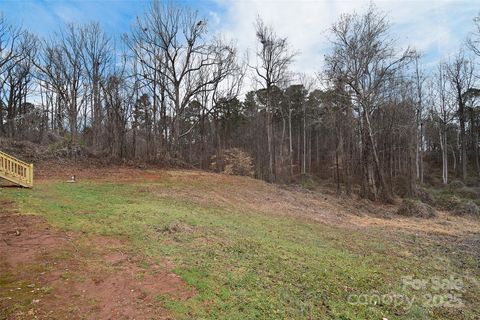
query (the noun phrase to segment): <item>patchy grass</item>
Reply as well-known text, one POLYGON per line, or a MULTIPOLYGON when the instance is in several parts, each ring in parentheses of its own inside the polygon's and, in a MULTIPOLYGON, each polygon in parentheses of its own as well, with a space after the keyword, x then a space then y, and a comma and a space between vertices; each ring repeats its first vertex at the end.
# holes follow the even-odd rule
POLYGON ((436 212, 434 208, 427 204, 417 200, 409 199, 404 199, 398 209, 397 214, 404 216, 424 218, 431 218, 435 216, 436 212))
POLYGON ((2 312, 0 315, 0 319, 6 319, 14 313, 22 312, 26 312, 32 301, 33 297, 35 297, 34 290, 36 289, 31 287, 31 284, 23 280, 19 280, 14 277, 9 273, 5 273, 0 275, 0 287, 2 288, 0 291, 0 305, 2 312), (8 309, 2 307, 6 304, 10 302, 9 300, 14 301, 13 307, 8 309))
MULTIPOLYGON (((246 188, 254 188, 258 184, 251 184, 244 178, 223 180, 215 175, 189 180, 187 173, 156 180, 117 183, 113 182, 88 180, 75 184, 51 181, 38 184, 33 190, 8 189, 0 196, 17 201, 21 213, 42 215, 58 228, 94 235, 110 235, 126 241, 134 250, 160 262, 166 257, 174 263, 176 273, 190 285, 196 288, 196 295, 184 301, 173 300, 167 295, 159 295, 154 301, 169 309, 179 319, 383 319, 476 319, 480 305, 478 261, 466 253, 460 253, 443 239, 375 226, 358 228, 351 228, 313 221, 304 217, 283 212, 265 214, 265 210, 225 196, 218 199, 211 197, 213 186, 231 193, 240 193, 246 188), (462 284, 460 290, 434 290, 431 282, 424 289, 403 285, 402 278, 422 280, 461 278, 462 284), (457 292, 465 305, 461 308, 438 306, 432 295, 443 297, 457 292), (380 299, 390 293, 396 300, 380 299), (409 305, 402 296, 415 299, 409 305)), ((268 197, 263 187, 248 191, 268 197)))
POLYGON ((460 215, 469 214, 473 216, 478 216, 478 206, 480 206, 480 200, 478 188, 468 187, 464 186, 461 181, 454 180, 448 187, 440 188, 436 189, 432 188, 429 190, 434 199, 434 205, 441 209, 446 210, 454 214, 460 215))

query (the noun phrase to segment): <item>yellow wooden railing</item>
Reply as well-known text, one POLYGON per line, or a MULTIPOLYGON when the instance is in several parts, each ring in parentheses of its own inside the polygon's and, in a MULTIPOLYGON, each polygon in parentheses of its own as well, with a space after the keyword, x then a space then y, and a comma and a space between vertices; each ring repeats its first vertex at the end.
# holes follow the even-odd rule
POLYGON ((3 178, 27 188, 33 187, 33 164, 29 164, 0 151, 0 178, 3 178))

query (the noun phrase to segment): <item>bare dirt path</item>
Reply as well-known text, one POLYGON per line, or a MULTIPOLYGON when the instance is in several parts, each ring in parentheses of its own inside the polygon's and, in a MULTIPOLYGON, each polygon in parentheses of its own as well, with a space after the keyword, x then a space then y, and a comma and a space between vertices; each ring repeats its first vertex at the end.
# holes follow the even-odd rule
POLYGON ((0 217, 0 319, 170 319, 169 315, 155 299, 159 296, 167 296, 173 299, 186 299, 195 293, 176 275, 169 270, 173 267, 166 262, 162 265, 156 264, 144 258, 127 252, 124 244, 116 239, 104 237, 88 237, 84 235, 62 232, 54 229, 40 217, 20 215, 13 210, 13 203, 2 202, 0 217))

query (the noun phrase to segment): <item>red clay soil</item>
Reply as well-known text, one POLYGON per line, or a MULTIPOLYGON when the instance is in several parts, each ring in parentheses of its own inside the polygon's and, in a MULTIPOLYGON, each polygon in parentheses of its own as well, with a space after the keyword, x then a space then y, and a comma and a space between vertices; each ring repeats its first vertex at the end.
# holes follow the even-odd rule
POLYGON ((84 235, 62 232, 54 229, 40 217, 19 215, 12 210, 12 203, 0 202, 0 319, 164 319, 172 319, 168 312, 162 308, 156 297, 163 299, 187 299, 194 294, 193 289, 188 287, 178 276, 170 271, 172 267, 169 263, 158 265, 140 256, 127 253, 123 242, 112 238, 102 237, 88 238, 84 235))
POLYGON ((161 171, 156 167, 152 166, 147 168, 143 167, 123 165, 93 165, 87 162, 71 163, 67 165, 55 162, 40 162, 35 167, 35 180, 69 180, 74 174, 77 180, 97 180, 128 183, 134 181, 147 181, 159 179, 161 171))

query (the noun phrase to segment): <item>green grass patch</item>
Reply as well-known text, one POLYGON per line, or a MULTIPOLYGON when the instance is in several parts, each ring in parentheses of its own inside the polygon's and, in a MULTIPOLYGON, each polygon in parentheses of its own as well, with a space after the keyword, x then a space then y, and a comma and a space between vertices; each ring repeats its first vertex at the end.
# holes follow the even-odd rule
MULTIPOLYGON (((434 306, 427 306, 421 301, 414 301, 410 308, 387 301, 360 303, 354 301, 355 295, 381 296, 389 293, 411 295, 422 293, 402 287, 402 275, 425 280, 433 276, 448 278, 452 274, 463 273, 448 257, 435 251, 428 251, 430 244, 412 243, 410 235, 399 232, 394 238, 386 237, 381 229, 348 230, 287 216, 274 216, 212 204, 199 204, 169 196, 156 196, 150 189, 175 188, 171 183, 152 185, 137 185, 83 182, 75 184, 55 183, 38 184, 33 190, 6 189, 4 197, 15 199, 22 213, 42 215, 59 228, 94 235, 114 236, 128 241, 132 249, 159 261, 167 257, 175 263, 174 271, 189 285, 195 287, 197 295, 185 301, 175 301, 166 296, 158 296, 156 301, 171 310, 178 319, 380 319, 443 319, 445 314, 434 306), (407 257, 397 253, 406 248, 415 254, 407 257)), ((476 311, 471 304, 478 306, 478 292, 469 297, 468 306, 462 311, 458 310, 458 319, 474 319, 476 311)), ((471 261, 472 266, 463 266, 474 270, 475 261, 471 261)), ((444 319, 454 319, 457 314, 449 315, 444 319)))

